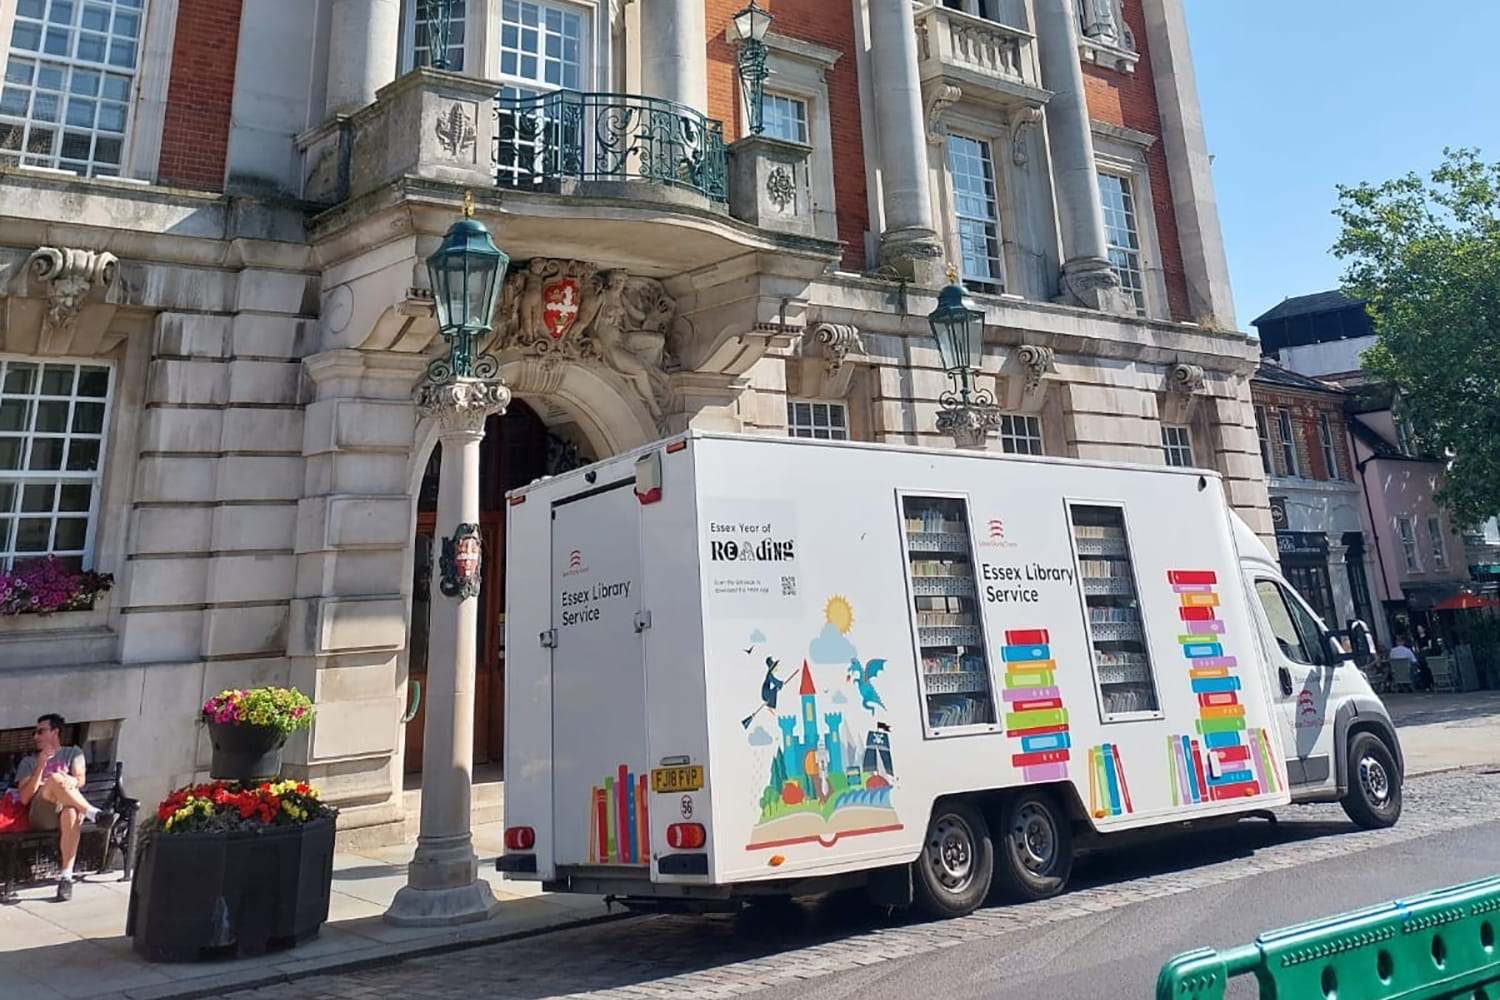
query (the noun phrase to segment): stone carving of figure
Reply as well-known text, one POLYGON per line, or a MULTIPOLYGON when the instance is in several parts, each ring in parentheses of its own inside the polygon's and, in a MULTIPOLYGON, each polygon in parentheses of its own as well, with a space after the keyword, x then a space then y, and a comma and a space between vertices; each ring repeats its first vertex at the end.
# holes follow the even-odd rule
POLYGON ((523 344, 546 335, 543 319, 543 288, 551 262, 542 258, 533 258, 525 271, 519 272, 520 289, 517 295, 517 339, 523 344))
MULTIPOLYGON (((658 379, 653 376, 653 368, 633 349, 632 332, 637 323, 638 310, 632 308, 627 298, 628 273, 623 270, 610 270, 602 276, 596 315, 587 333, 593 337, 606 363, 633 384, 655 418, 660 419, 661 409, 658 397, 658 379)), ((657 367, 655 376, 662 375, 657 367)))
POLYGON ((1117 45, 1121 37, 1117 14, 1117 0, 1080 0, 1083 32, 1086 37, 1117 45))

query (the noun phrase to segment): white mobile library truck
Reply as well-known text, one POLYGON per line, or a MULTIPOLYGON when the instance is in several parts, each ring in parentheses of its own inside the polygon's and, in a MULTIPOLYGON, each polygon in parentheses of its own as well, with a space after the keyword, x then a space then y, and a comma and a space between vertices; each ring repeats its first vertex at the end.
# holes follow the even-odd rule
MULTIPOLYGON (((876 900, 949 916, 972 911, 994 887, 1012 898, 1041 898, 1064 887, 1076 848, 1123 832, 1234 818, 1292 801, 1337 800, 1360 826, 1388 826, 1400 816, 1402 763, 1393 723, 1351 658, 1280 575, 1273 557, 1229 507, 1213 472, 852 443, 690 432, 512 492, 507 533, 505 844, 499 870, 559 890, 611 895, 630 905, 714 907, 862 881, 876 900)), ((1367 629, 1357 622, 1348 633, 1361 658, 1374 652, 1367 629)))

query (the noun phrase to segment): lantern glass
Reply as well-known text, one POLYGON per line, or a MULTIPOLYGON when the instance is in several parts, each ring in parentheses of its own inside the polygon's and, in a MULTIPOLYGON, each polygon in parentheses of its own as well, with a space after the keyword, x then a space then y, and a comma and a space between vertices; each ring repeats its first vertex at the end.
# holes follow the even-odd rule
POLYGON ((737 36, 742 41, 763 42, 773 18, 769 12, 762 9, 752 0, 751 4, 733 16, 733 22, 737 36))
POLYGON ((961 286, 953 282, 940 292, 938 306, 929 316, 929 322, 946 372, 950 375, 979 371, 982 356, 983 312, 971 307, 961 286))
POLYGON ((499 288, 499 280, 509 263, 509 257, 496 247, 483 224, 472 218, 465 218, 454 224, 446 234, 442 245, 427 261, 437 319, 442 332, 482 332, 490 329, 499 288))

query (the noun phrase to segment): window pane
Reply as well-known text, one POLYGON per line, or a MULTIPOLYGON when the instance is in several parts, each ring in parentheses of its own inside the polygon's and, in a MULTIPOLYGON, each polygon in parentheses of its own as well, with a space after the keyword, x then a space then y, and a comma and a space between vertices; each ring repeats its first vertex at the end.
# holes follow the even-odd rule
POLYGON ((70 518, 57 520, 53 549, 57 551, 67 551, 78 552, 84 549, 86 540, 88 523, 87 519, 70 518))
POLYGON ((23 486, 21 505, 22 512, 34 513, 43 512, 48 513, 52 512, 55 498, 55 486, 51 484, 29 484, 23 486))
POLYGON ((1000 253, 1001 224, 990 144, 967 136, 950 134, 947 143, 948 167, 952 182, 955 215, 960 239, 961 271, 963 277, 988 290, 998 290, 1002 287, 1003 269, 1000 253))
POLYGON ((76 370, 74 366, 47 365, 43 371, 40 393, 44 395, 63 396, 71 395, 73 390, 76 370))
POLYGON ((1109 260, 1121 282, 1122 290, 1133 303, 1138 314, 1145 314, 1146 303, 1140 240, 1137 225, 1135 204, 1130 181, 1115 175, 1099 173, 1098 181, 1105 222, 1109 260))
POLYGON ((66 432, 68 428, 69 411, 70 403, 61 401, 43 401, 37 405, 35 429, 39 432, 48 433, 59 433, 66 432))
POLYGON ((98 463, 100 446, 98 441, 84 440, 74 440, 69 448, 67 465, 68 471, 97 471, 98 463))
MULTIPOLYGON (((74 433, 96 434, 102 432, 104 419, 104 403, 76 403, 74 407, 72 429, 74 433)), ((43 404, 44 407, 53 404, 43 404)))
MULTIPOLYGON (((67 484, 60 487, 60 497, 58 509, 65 512, 87 512, 91 505, 93 489, 92 485, 76 484, 67 484)), ((0 502, 0 509, 4 509, 4 504, 0 502)))
POLYGON ((0 470, 20 470, 24 449, 24 440, 18 437, 0 437, 0 470))
POLYGON ((1256 589, 1274 636, 1283 655, 1294 663, 1312 664, 1312 658, 1304 643, 1278 585, 1274 581, 1257 580, 1256 589))
POLYGON ((0 387, 0 392, 7 394, 22 394, 34 391, 37 368, 35 364, 11 362, 5 366, 5 378, 3 383, 0 387))
POLYGON ((1123 511, 1120 507, 1068 504, 1090 630, 1090 641, 1094 656, 1095 674, 1102 709, 1107 716, 1159 711, 1152 665, 1123 511))
POLYGON ((108 369, 93 367, 81 367, 78 383, 78 395, 83 396, 101 398, 106 395, 108 387, 108 369))
POLYGON ((62 466, 62 461, 65 448, 65 439, 56 437, 46 438, 32 438, 31 452, 28 469, 35 471, 60 470, 62 466))
POLYGON ((13 431, 26 431, 30 429, 30 417, 32 404, 30 400, 0 397, 0 432, 13 431))
POLYGON ((18 552, 45 552, 49 548, 52 522, 49 518, 22 518, 17 521, 17 529, 14 549, 18 552))

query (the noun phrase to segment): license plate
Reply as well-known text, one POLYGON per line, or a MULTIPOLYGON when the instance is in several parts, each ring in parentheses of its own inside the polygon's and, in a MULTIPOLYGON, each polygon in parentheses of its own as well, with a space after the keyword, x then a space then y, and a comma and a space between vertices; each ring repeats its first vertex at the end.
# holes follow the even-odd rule
POLYGON ((653 791, 657 793, 671 793, 695 791, 700 790, 704 783, 703 766, 688 766, 654 769, 652 773, 653 791))

